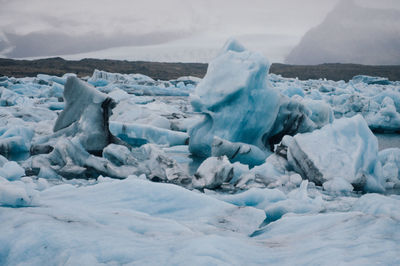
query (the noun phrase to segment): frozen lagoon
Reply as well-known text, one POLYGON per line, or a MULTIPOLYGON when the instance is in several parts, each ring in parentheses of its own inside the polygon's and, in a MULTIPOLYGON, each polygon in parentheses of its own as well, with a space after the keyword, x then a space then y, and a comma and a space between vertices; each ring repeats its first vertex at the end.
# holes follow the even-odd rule
MULTIPOLYGON (((200 79, 187 77, 172 81, 156 81, 142 75, 124 75, 96 71, 88 81, 117 103, 110 118, 110 132, 139 147, 131 148, 114 144, 108 145, 100 155, 88 153, 80 139, 86 139, 87 131, 78 129, 92 122, 90 112, 76 123, 78 130, 67 134, 54 135, 52 128, 64 103, 61 99, 68 75, 61 77, 39 75, 35 78, 2 78, 0 85, 0 145, 2 154, 15 156, 15 150, 25 154, 30 158, 0 157, 0 264, 59 265, 171 264, 176 265, 263 265, 268 264, 301 265, 318 264, 395 265, 400 263, 397 253, 400 247, 400 198, 398 194, 400 153, 398 149, 379 151, 368 128, 398 131, 400 88, 399 82, 374 83, 378 79, 358 77, 348 83, 319 80, 300 81, 267 74, 268 63, 234 42, 224 48, 216 65, 233 60, 241 74, 236 82, 222 81, 222 94, 219 86, 203 88, 213 90, 214 97, 205 96, 193 102, 187 95, 195 95, 200 79), (270 142, 261 136, 252 142, 237 129, 233 132, 225 118, 235 119, 247 109, 243 102, 254 100, 248 94, 260 88, 252 85, 254 79, 279 98, 268 123, 258 129, 267 133, 270 142), (337 136, 324 139, 327 143, 309 150, 301 148, 318 172, 329 179, 318 185, 306 179, 311 175, 292 168, 293 159, 284 159, 284 148, 272 153, 271 144, 286 134, 293 135, 302 131, 312 137, 299 138, 307 142, 315 136, 337 136), (219 122, 213 126, 213 141, 210 146, 211 155, 218 153, 224 156, 193 159, 186 141, 194 127, 202 128, 204 114, 219 122), (326 173, 326 163, 330 150, 361 161, 348 168, 355 170, 351 179, 326 173), (370 179, 386 191, 378 194, 362 192, 362 185, 370 179), (264 152, 267 158, 261 165, 250 167, 244 161, 250 162, 258 152, 264 152), (71 178, 71 173, 88 173, 95 178, 86 180, 71 178), (225 104, 232 104, 237 113, 223 110, 225 104), (124 180, 107 178, 104 174, 116 175, 124 180), (184 182, 188 178, 193 181, 193 186, 184 182), (251 60, 242 65, 240 60, 251 60), (40 154, 31 154, 32 148, 40 154), (339 119, 342 127, 336 126, 339 119)), ((216 67, 205 85, 211 86, 221 78, 216 67)), ((250 109, 262 120, 262 104, 250 109)), ((390 146, 397 142, 397 135, 384 135, 390 146)), ((280 143, 292 149, 290 136, 280 143)), ((349 167, 348 162, 337 156, 339 162, 349 167)))

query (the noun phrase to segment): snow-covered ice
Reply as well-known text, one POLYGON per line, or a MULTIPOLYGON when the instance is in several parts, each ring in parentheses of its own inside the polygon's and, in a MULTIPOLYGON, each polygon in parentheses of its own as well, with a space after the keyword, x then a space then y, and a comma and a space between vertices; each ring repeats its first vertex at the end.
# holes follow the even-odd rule
POLYGON ((349 182, 340 187, 346 187, 350 188, 351 184, 359 187, 376 191, 382 190, 380 182, 380 174, 376 168, 379 168, 378 161, 378 143, 376 138, 370 130, 364 119, 359 114, 351 118, 343 118, 335 120, 332 124, 327 125, 321 129, 309 133, 299 134, 295 135, 288 143, 288 158, 289 164, 306 178, 320 185, 337 178, 342 179, 334 184, 330 183, 325 186, 330 188, 337 187, 340 183, 349 182))

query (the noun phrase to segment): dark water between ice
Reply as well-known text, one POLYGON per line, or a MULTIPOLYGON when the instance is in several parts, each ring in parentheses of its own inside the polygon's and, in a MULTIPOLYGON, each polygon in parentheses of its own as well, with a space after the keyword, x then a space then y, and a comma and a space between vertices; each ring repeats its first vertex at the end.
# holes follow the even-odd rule
POLYGON ((375 134, 376 138, 377 137, 379 145, 379 150, 381 150, 389 148, 400 148, 400 134, 375 134))

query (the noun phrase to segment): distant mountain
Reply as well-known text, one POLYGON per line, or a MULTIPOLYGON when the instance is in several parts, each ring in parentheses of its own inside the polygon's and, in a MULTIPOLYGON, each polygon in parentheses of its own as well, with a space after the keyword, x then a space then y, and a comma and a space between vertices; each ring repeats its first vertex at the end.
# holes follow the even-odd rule
POLYGON ((290 53, 284 62, 291 64, 304 64, 302 65, 329 63, 353 63, 373 65, 400 65, 400 10, 377 9, 362 7, 358 5, 352 0, 342 0, 327 16, 325 20, 318 26, 310 30, 305 34, 300 42, 290 53))

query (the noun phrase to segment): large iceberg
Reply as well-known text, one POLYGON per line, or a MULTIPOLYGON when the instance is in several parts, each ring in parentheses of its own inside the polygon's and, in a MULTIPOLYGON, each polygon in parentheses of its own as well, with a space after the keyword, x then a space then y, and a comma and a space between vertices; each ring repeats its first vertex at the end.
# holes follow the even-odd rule
POLYGON ((202 112, 205 116, 203 121, 192 128, 189 133, 190 135, 189 148, 192 153, 204 157, 211 156, 211 148, 214 136, 233 142, 240 142, 255 145, 265 150, 265 142, 264 135, 270 131, 278 113, 280 100, 279 92, 268 87, 266 82, 266 78, 269 68, 269 62, 265 57, 258 53, 248 51, 235 41, 230 41, 224 47, 218 56, 210 63, 205 77, 195 89, 195 93, 191 95, 191 103, 195 111, 202 112))
MULTIPOLYGON (((280 93, 267 82, 267 76, 270 64, 267 59, 258 53, 249 51, 236 41, 230 40, 225 45, 218 56, 210 63, 204 79, 199 83, 191 97, 191 103, 194 111, 202 113, 205 117, 202 121, 191 128, 189 132, 190 137, 189 146, 190 152, 201 157, 208 157, 213 154, 212 147, 216 137, 218 142, 222 141, 235 143, 239 147, 242 143, 249 144, 252 148, 248 149, 255 157, 249 154, 235 159, 241 162, 253 165, 261 164, 267 156, 269 150, 287 134, 293 135, 299 132, 308 132, 320 127, 332 121, 330 108, 320 103, 307 103, 311 108, 294 98, 290 98, 280 93), (264 157, 260 155, 260 151, 265 153, 264 157)), ((221 148, 217 155, 230 155, 228 154, 220 154, 221 148)), ((231 153, 231 149, 224 149, 231 153)))

